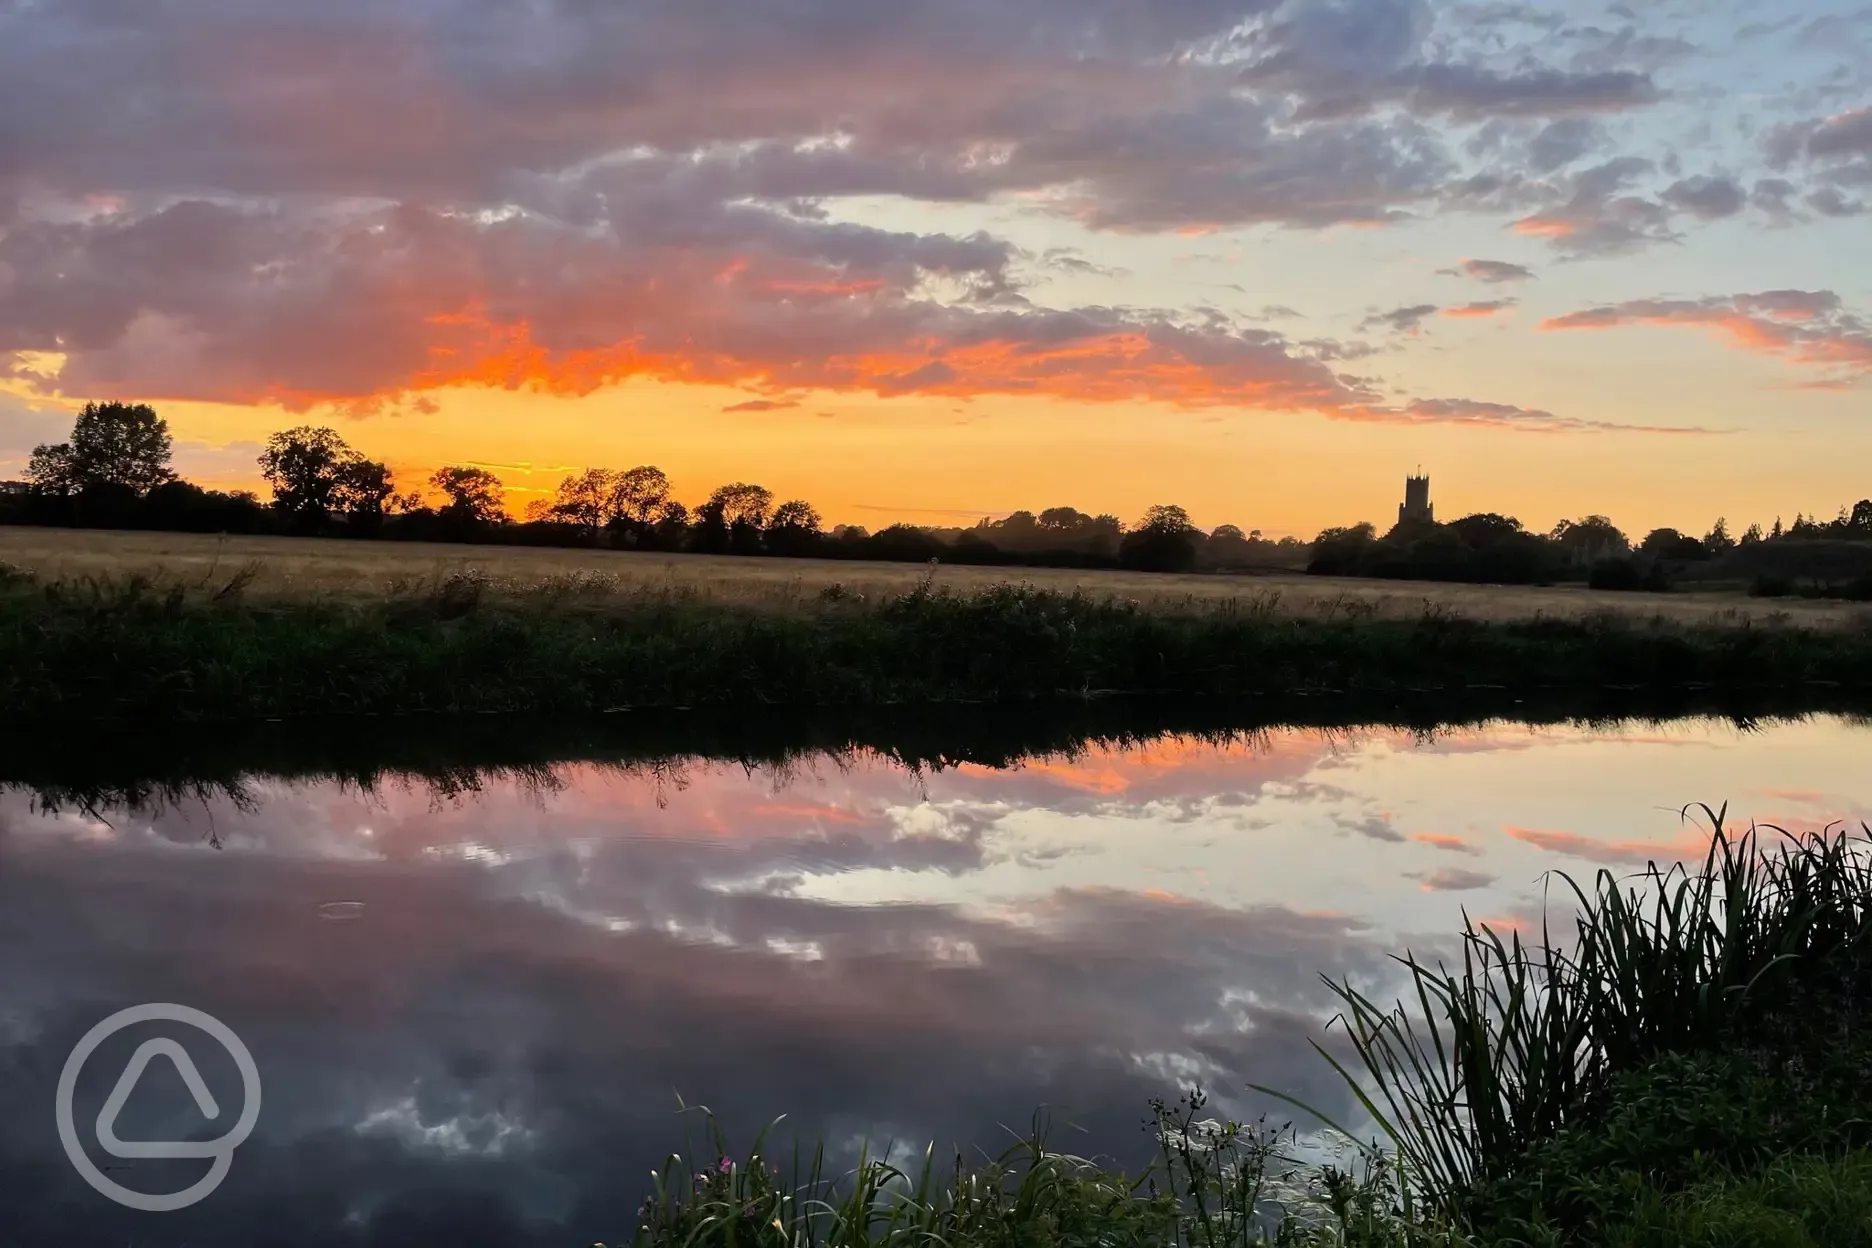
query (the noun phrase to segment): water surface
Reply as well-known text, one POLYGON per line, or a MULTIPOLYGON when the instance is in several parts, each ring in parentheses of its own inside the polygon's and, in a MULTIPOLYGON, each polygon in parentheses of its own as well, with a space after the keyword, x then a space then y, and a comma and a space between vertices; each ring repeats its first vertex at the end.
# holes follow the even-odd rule
MULTIPOLYGON (((1745 728, 1724 719, 1535 727, 1500 721, 1441 731, 1277 729, 1221 741, 1177 736, 989 765, 910 766, 862 749, 753 765, 689 758, 460 771, 442 786, 412 777, 288 780, 256 774, 171 800, 17 787, 0 792, 0 1199, 13 1244, 588 1244, 626 1237, 649 1170, 686 1137, 678 1100, 715 1107, 741 1139, 773 1115, 841 1149, 867 1138, 997 1149, 1044 1104, 1061 1146, 1139 1160, 1146 1098, 1200 1081, 1233 1113, 1260 1113, 1246 1081, 1281 1087, 1337 1115, 1349 1100, 1310 1045, 1335 1010, 1320 973, 1388 984, 1394 951, 1449 949, 1463 911, 1501 925, 1538 926, 1548 870, 1617 870, 1701 855, 1708 833, 1679 808, 1700 801, 1797 831, 1872 816, 1862 764, 1872 737, 1860 721, 1821 715, 1745 728), (242 1036, 264 1077, 264 1111, 220 1191, 180 1214, 133 1214, 97 1197, 69 1167, 53 1127, 53 1087, 75 1040, 111 1011, 154 1000, 206 1009, 242 1036)), ((214 1137, 173 1075, 153 1066, 119 1125, 123 1139, 214 1137)), ((133 1047, 152 1033, 130 1031, 104 1044, 80 1080, 76 1121, 91 1124, 133 1047)), ((129 1186, 175 1191, 201 1175, 204 1162, 118 1161, 111 1177, 129 1186)), ((231 1061, 202 1067, 222 1104, 241 1103, 231 1061)))

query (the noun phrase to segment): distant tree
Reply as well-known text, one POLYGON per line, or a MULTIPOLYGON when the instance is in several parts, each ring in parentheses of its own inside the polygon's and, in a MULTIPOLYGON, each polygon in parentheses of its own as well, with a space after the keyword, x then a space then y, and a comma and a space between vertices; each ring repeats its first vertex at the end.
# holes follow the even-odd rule
POLYGON ((635 467, 617 475, 612 482, 607 499, 608 520, 613 523, 623 523, 641 540, 650 530, 655 518, 669 499, 670 483, 661 469, 646 465, 635 467))
POLYGON ((1712 557, 1719 556, 1735 548, 1737 543, 1733 537, 1729 534, 1725 518, 1719 517, 1708 534, 1703 539, 1703 547, 1712 557))
POLYGON ((440 511, 441 516, 460 524, 475 526, 492 526, 507 520, 503 484, 495 474, 485 468, 466 466, 446 466, 436 471, 430 479, 431 486, 446 496, 447 501, 440 511))
POLYGON ((1193 534, 1196 530, 1185 508, 1176 505, 1156 505, 1149 508, 1135 531, 1184 535, 1193 534))
POLYGON ((70 443, 36 446, 29 461, 28 478, 43 491, 60 495, 105 487, 120 487, 142 495, 175 477, 170 467, 172 440, 166 423, 149 404, 87 403, 77 416, 70 443))
POLYGON ((1847 523, 1854 536, 1872 536, 1872 499, 1862 499, 1857 502, 1850 511, 1847 523))
POLYGON ((1312 555, 1307 568, 1308 573, 1316 575, 1350 576, 1358 574, 1376 543, 1376 530, 1373 524, 1365 522, 1354 526, 1330 528, 1322 531, 1312 543, 1312 555))
POLYGON ((1701 560, 1710 553, 1702 542, 1673 528, 1664 527, 1652 530, 1639 545, 1639 552, 1654 559, 1683 560, 1701 560))
POLYGON ((779 505, 775 510, 767 527, 766 538, 769 549, 776 554, 798 557, 810 554, 821 539, 822 518, 815 509, 802 500, 790 500, 779 505))
POLYGON ((1470 548, 1478 551, 1523 535, 1526 531, 1518 519, 1496 513, 1476 513, 1449 522, 1447 526, 1470 548))
POLYGON ((1224 523, 1212 529, 1209 536, 1211 542, 1245 543, 1248 539, 1239 526, 1224 523))
POLYGON ((1769 535, 1770 540, 1779 539, 1783 537, 1785 532, 1781 517, 1777 516, 1774 522, 1769 535))
POLYGON ((773 499, 772 492, 758 485, 737 482, 720 487, 712 493, 706 505, 719 506, 723 522, 730 526, 745 524, 757 529, 764 528, 773 499))
POLYGON ((1764 540, 1763 530, 1759 523, 1751 523, 1739 540, 1739 545, 1748 546, 1758 544, 1764 540))
POLYGON ((365 519, 381 517, 385 504, 393 495, 393 483, 388 468, 355 452, 336 431, 326 427, 301 426, 272 434, 258 460, 262 474, 274 491, 273 507, 301 528, 316 527, 334 515, 356 514, 365 519))
POLYGON ((1139 570, 1161 572, 1185 572, 1194 567, 1197 550, 1197 539, 1202 536, 1192 523, 1184 508, 1174 505, 1157 505, 1149 508, 1140 522, 1120 543, 1119 559, 1124 566, 1139 570))
POLYGON ((690 516, 687 508, 679 501, 671 500, 659 507, 652 531, 655 544, 659 549, 678 550, 683 546, 690 532, 690 516))
POLYGON ((1093 518, 1071 507, 1054 507, 1042 511, 1036 521, 1037 527, 1065 536, 1074 535, 1090 523, 1093 518))
POLYGON ((1604 515, 1590 515, 1577 520, 1561 520, 1552 531, 1549 537, 1575 565, 1588 565, 1603 559, 1619 557, 1629 552, 1630 544, 1625 535, 1604 515))
POLYGON ((354 523, 367 530, 376 530, 397 497, 394 479, 386 465, 359 456, 341 468, 336 498, 339 509, 354 523))
POLYGON ((575 525, 594 534, 608 523, 611 517, 611 499, 617 483, 617 474, 602 468, 590 468, 562 479, 551 502, 546 505, 540 517, 575 525))

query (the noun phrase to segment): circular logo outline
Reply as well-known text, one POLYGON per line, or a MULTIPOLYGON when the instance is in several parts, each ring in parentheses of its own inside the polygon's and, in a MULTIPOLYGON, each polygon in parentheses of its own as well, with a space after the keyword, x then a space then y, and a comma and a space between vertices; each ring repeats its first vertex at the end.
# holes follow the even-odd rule
MULTIPOLYGON (((61 1073, 55 1100, 55 1116, 60 1140, 72 1165, 92 1188, 119 1205, 146 1212, 169 1212, 189 1207, 210 1195, 229 1174, 233 1151, 246 1141, 257 1121, 261 1103, 261 1087, 258 1069, 247 1047, 229 1027, 204 1011, 173 1003, 152 1003, 119 1010, 92 1027, 71 1051, 61 1073), (137 1143, 133 1156, 162 1158, 213 1157, 207 1176, 180 1192, 161 1196, 137 1192, 111 1181, 86 1154, 75 1128, 73 1106, 77 1078, 85 1062, 107 1038, 130 1026, 147 1021, 171 1021, 203 1031, 229 1053, 242 1077, 244 1101, 241 1117, 226 1134, 214 1141, 137 1143)), ((98 1138, 116 1140, 106 1116, 115 1119, 108 1105, 100 1117, 98 1138)))

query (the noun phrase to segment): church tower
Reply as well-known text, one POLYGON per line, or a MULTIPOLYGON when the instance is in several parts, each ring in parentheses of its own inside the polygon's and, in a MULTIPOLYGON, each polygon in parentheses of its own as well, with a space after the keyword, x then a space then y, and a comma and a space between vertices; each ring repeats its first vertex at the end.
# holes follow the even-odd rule
POLYGON ((1427 475, 1413 475, 1407 477, 1404 503, 1399 508, 1398 523, 1415 522, 1434 523, 1434 510, 1430 500, 1430 482, 1427 475))

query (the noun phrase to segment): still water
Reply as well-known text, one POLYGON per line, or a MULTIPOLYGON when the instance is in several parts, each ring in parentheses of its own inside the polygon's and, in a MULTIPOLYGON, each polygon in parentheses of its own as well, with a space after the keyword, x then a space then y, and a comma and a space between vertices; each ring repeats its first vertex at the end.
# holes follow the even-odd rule
MULTIPOLYGON (((1865 722, 1818 716, 1743 727, 1722 719, 1533 727, 1502 721, 1443 731, 1277 729, 1221 741, 1179 737, 1030 757, 1010 766, 906 766, 864 749, 757 766, 686 757, 631 765, 581 763, 456 777, 445 786, 388 773, 368 783, 265 777, 140 804, 0 789, 0 1220, 6 1245, 589 1244, 626 1238, 650 1169, 695 1130, 680 1104, 712 1106, 738 1139, 783 1112, 789 1129, 845 1150, 865 1138, 999 1149, 1045 1105, 1057 1146, 1137 1160, 1146 1099, 1200 1081, 1229 1113, 1261 1113, 1243 1084, 1266 1083, 1349 1117, 1348 1097, 1311 1046, 1335 1010, 1322 972, 1373 987, 1393 982, 1392 953, 1449 950, 1463 911, 1498 925, 1539 926, 1547 871, 1621 871, 1702 854, 1708 833, 1679 809, 1700 801, 1795 831, 1872 818, 1865 722), (140 1213, 111 1204, 78 1179, 54 1129, 54 1091, 73 1044, 107 1014, 141 1002, 180 1002, 222 1019, 245 1043, 264 1082, 263 1110, 219 1190, 181 1213, 140 1213)), ((230 1058, 171 1026, 194 1055, 223 1115, 208 1125, 173 1068, 154 1060, 116 1125, 123 1140, 214 1138, 238 1111, 243 1091, 230 1058)), ((123 1186, 174 1192, 201 1177, 204 1161, 111 1160, 91 1130, 141 1034, 133 1027, 103 1043, 78 1077, 73 1112, 90 1154, 123 1186)))

